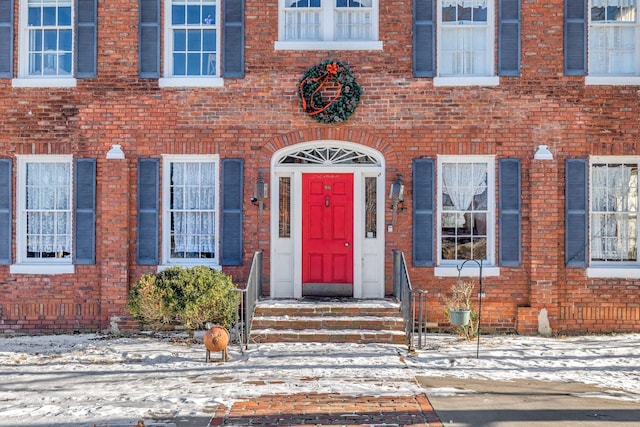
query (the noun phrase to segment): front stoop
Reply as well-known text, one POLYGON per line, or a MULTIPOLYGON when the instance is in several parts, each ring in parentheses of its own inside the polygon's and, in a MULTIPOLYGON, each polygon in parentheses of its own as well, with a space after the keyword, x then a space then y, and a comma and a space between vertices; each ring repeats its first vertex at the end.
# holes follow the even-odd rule
POLYGON ((292 342, 360 343, 373 343, 406 344, 403 320, 399 304, 391 299, 370 300, 338 299, 302 299, 300 300, 262 300, 257 303, 251 329, 251 341, 257 343, 292 342))

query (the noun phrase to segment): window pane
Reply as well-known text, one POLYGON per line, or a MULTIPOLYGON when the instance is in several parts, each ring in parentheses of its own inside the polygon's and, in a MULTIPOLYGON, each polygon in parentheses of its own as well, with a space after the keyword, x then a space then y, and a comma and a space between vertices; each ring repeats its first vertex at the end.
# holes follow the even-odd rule
POLYGON ((200 52, 202 46, 201 35, 200 30, 189 30, 187 33, 188 46, 187 50, 190 52, 200 52))
POLYGON ((26 205, 23 212, 26 220, 26 239, 27 243, 26 258, 70 258, 71 254, 71 169, 69 163, 41 163, 31 162, 26 164, 26 186, 25 191, 26 205))
POLYGON ((40 27, 29 31, 29 64, 28 69, 29 75, 45 75, 49 76, 64 75, 71 75, 73 60, 73 18, 71 1, 61 0, 53 0, 43 1, 29 0, 28 22, 30 27, 40 27))
POLYGON ((591 221, 590 225, 591 235, 590 248, 592 261, 620 262, 625 261, 637 261, 637 246, 638 232, 637 225, 638 203, 638 164, 594 164, 591 168, 591 179, 590 183, 591 195, 591 221))
POLYGON ((174 51, 179 52, 185 52, 186 50, 186 40, 187 38, 186 31, 182 30, 178 30, 174 31, 174 51))
POLYGON ((201 11, 200 6, 196 6, 191 5, 187 6, 187 24, 197 24, 204 23, 203 18, 201 18, 201 11))
POLYGON ((215 238, 215 192, 214 163, 208 162, 172 162, 170 168, 170 188, 171 258, 214 258, 215 238))
POLYGON ((59 10, 58 21, 58 25, 63 26, 69 26, 72 24, 72 20, 71 7, 61 7, 59 10))
POLYGON ((288 7, 296 8, 309 7, 320 7, 321 5, 321 1, 319 0, 292 0, 291 2, 290 0, 288 7))
POLYGON ((374 177, 365 177, 365 236, 368 238, 375 238, 377 233, 377 179, 374 177))
POLYGON ((28 16, 28 25, 31 26, 41 26, 42 24, 42 18, 41 9, 39 8, 30 7, 29 9, 28 16))
POLYGON ((291 187, 291 181, 290 177, 281 177, 279 180, 279 237, 284 238, 290 238, 290 228, 291 224, 290 219, 291 218, 290 213, 291 205, 290 207, 291 197, 290 191, 291 187))
POLYGON ((54 7, 46 7, 44 8, 43 9, 43 25, 48 26, 54 26, 57 24, 56 15, 56 8, 54 7))
POLYGON ((217 47, 216 26, 216 1, 194 0, 184 1, 174 0, 172 9, 173 41, 173 76, 204 76, 217 74, 216 55, 217 47))
POLYGON ((203 17, 203 23, 207 25, 212 25, 216 24, 215 18, 216 16, 216 11, 215 6, 203 6, 202 13, 203 17))
POLYGON ((181 53, 177 53, 173 55, 174 75, 181 76, 186 75, 186 54, 181 53))
POLYGON ((443 260, 487 259, 488 192, 487 173, 488 164, 484 163, 443 163, 441 173, 442 191, 441 189, 442 210, 440 218, 441 226, 441 256, 443 260))
POLYGON ((186 11, 184 6, 180 5, 181 6, 173 5, 172 8, 172 25, 184 25, 186 22, 186 11))

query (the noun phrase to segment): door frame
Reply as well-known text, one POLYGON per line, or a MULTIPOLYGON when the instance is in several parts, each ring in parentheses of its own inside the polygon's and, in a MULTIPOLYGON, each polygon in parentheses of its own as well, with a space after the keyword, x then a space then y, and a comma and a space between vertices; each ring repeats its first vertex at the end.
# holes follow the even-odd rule
POLYGON ((270 298, 302 298, 302 173, 353 173, 353 216, 353 298, 383 298, 385 293, 384 275, 385 255, 385 162, 381 153, 365 146, 343 141, 324 140, 297 144, 282 149, 274 153, 271 160, 270 187, 271 206, 270 211, 270 263, 270 298), (316 162, 287 162, 283 160, 310 150, 337 150, 349 151, 367 158, 366 162, 342 164, 320 159, 316 162), (366 238, 364 230, 364 186, 366 177, 376 177, 376 238, 366 238), (290 236, 281 237, 279 228, 280 178, 289 178, 290 186, 290 236))

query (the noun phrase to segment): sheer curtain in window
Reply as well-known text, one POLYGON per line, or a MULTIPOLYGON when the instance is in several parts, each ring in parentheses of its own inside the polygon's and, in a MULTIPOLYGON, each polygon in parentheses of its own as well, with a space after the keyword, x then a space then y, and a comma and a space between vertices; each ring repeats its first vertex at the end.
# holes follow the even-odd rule
POLYGON ((589 73, 593 75, 612 75, 637 74, 640 67, 637 57, 636 34, 638 30, 637 21, 637 0, 591 0, 591 25, 589 35, 589 73))
POLYGON ((214 250, 215 217, 214 212, 215 207, 214 194, 214 163, 173 163, 171 175, 172 195, 172 220, 174 247, 173 252, 180 254, 190 253, 199 256, 205 254, 213 254, 214 250))
POLYGON ((71 256, 71 190, 70 165, 65 163, 28 163, 27 167, 26 188, 27 242, 28 257, 54 257, 58 258, 71 256))
MULTIPOLYGON (((444 164, 442 173, 443 187, 443 193, 448 195, 452 201, 456 210, 461 211, 466 211, 470 209, 474 196, 481 194, 486 191, 487 187, 486 178, 486 164, 477 164, 467 163, 465 164, 444 164)), ((464 214, 459 214, 459 220, 463 226, 465 224, 464 214)))
POLYGON ((628 215, 637 213, 637 171, 634 175, 634 168, 626 165, 618 166, 596 166, 592 168, 592 212, 591 235, 591 258, 595 260, 602 260, 619 261, 635 259, 637 244, 636 240, 637 226, 635 216, 628 215))

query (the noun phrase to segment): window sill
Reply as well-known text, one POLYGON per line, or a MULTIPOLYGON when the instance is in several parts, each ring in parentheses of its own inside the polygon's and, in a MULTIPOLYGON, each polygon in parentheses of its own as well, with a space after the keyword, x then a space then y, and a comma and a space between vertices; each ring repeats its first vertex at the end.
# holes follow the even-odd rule
MULTIPOLYGON (((453 265, 449 266, 440 266, 434 268, 434 276, 439 277, 458 277, 459 273, 457 266, 453 265)), ((472 266, 467 263, 462 269, 460 273, 460 277, 479 277, 479 268, 474 262, 472 266)), ((482 271, 483 277, 495 277, 500 275, 500 268, 493 266, 483 266, 482 271)))
POLYGON ((174 262, 161 264, 157 266, 157 271, 160 272, 169 268, 176 267, 191 268, 189 267, 202 266, 208 267, 216 270, 221 270, 221 266, 213 262, 208 263, 199 261, 195 261, 191 262, 186 261, 184 262, 174 262))
POLYGON ((276 41, 274 45, 275 50, 351 50, 374 51, 378 51, 383 50, 383 41, 276 41))
POLYGON ((14 264, 10 266, 10 274, 30 274, 47 275, 70 274, 75 273, 75 266, 71 264, 14 264))
POLYGON ((433 85, 442 87, 447 86, 497 86, 500 82, 500 78, 496 76, 476 77, 468 76, 454 77, 435 77, 433 80, 433 85))
POLYGON ((217 77, 169 77, 167 78, 161 78, 158 80, 160 88, 177 87, 223 87, 224 83, 223 78, 217 77))
POLYGON ((58 87, 62 88, 67 87, 77 87, 77 80, 74 78, 63 78, 53 77, 51 78, 20 78, 12 79, 12 87, 26 87, 24 88, 31 87, 39 88, 50 87, 58 87))
POLYGON ((614 266, 610 267, 587 267, 586 272, 587 277, 592 278, 609 278, 632 279, 640 279, 640 269, 636 267, 617 267, 614 266))
POLYGON ((640 86, 640 76, 586 76, 585 79, 585 85, 625 85, 640 86))

